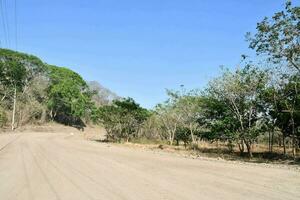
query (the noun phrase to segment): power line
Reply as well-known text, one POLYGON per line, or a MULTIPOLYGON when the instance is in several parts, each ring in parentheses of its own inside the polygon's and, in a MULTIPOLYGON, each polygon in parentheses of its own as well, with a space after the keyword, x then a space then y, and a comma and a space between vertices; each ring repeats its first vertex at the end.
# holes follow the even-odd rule
POLYGON ((7 42, 8 49, 10 46, 10 29, 8 17, 7 1, 5 0, 3 0, 4 4, 3 2, 4 11, 4 15, 5 19, 4 19, 6 23, 4 24, 6 24, 7 40, 8 44, 7 42))
POLYGON ((3 0, 0 0, 0 6, 1 18, 3 29, 3 33, 4 41, 6 44, 6 46, 8 42, 7 39, 7 34, 6 25, 5 18, 4 5, 3 0))
POLYGON ((17 4, 17 0, 11 1, 9 1, 13 3, 11 4, 9 4, 9 9, 10 8, 15 11, 11 12, 9 12, 8 8, 8 4, 7 0, 0 0, 0 9, 1 15, 0 13, 2 31, 3 35, 1 33, 0 40, 0 47, 11 48, 11 41, 12 43, 14 39, 15 41, 15 45, 16 51, 18 48, 18 21, 17 4), (11 22, 11 27, 12 29, 10 31, 10 24, 11 22), (11 13, 11 15, 8 14, 11 13), (11 40, 12 38, 12 42, 11 40))
POLYGON ((15 13, 14 11, 15 15, 14 17, 15 23, 15 39, 16 51, 18 48, 18 20, 17 15, 18 17, 17 12, 17 0, 15 0, 14 3, 15 3, 14 5, 14 9, 15 13))

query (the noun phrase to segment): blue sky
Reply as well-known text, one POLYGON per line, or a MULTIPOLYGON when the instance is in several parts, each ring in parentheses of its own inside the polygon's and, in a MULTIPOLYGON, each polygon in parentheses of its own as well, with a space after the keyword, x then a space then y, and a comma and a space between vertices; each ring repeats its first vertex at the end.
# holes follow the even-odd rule
MULTIPOLYGON (((241 54, 253 54, 247 48, 244 36, 247 31, 254 31, 257 22, 265 16, 270 16, 284 7, 284 0, 151 0, 147 1, 137 0, 45 0, 17 0, 18 10, 18 50, 36 55, 48 63, 68 67, 79 73, 87 80, 95 80, 120 95, 132 97, 143 106, 149 108, 166 99, 165 88, 178 89, 181 84, 189 89, 196 88, 203 88, 208 81, 220 73, 220 64, 234 69, 239 62, 241 54)), ((5 47, 16 49, 14 40, 13 7, 11 0, 6 0, 8 4, 11 45, 4 44, 5 47)), ((300 0, 294 0, 294 5, 299 5, 300 0)), ((2 40, 4 35, 0 32, 2 40)))

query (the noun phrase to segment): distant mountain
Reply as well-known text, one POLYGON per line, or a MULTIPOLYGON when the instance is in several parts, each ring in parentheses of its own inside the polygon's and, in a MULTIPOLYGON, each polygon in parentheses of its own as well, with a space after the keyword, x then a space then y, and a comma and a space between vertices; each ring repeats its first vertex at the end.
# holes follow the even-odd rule
POLYGON ((115 93, 101 85, 99 82, 95 81, 90 81, 88 83, 90 90, 94 92, 92 99, 96 104, 96 106, 106 105, 111 103, 112 101, 116 99, 118 99, 122 98, 115 93))

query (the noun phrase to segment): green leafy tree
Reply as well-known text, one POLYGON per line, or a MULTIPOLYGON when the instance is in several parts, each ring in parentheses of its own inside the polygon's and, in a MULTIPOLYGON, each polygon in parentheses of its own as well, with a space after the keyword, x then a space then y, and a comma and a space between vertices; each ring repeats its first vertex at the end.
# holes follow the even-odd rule
POLYGON ((193 144, 196 144, 197 137, 196 136, 197 132, 200 131, 201 127, 199 121, 203 117, 202 112, 202 107, 203 109, 202 102, 203 104, 202 99, 195 91, 186 92, 184 88, 180 91, 172 91, 168 90, 168 95, 171 99, 171 101, 173 105, 173 109, 180 113, 182 113, 182 115, 177 115, 179 116, 181 121, 180 125, 184 127, 189 130, 190 135, 193 144))
POLYGON ((98 108, 98 115, 96 121, 103 124, 107 132, 107 139, 117 140, 119 141, 124 139, 128 142, 132 137, 136 137, 145 120, 149 117, 150 113, 145 109, 138 104, 131 98, 116 100, 113 101, 112 105, 106 105, 98 108))
POLYGON ((246 145, 249 156, 252 157, 252 146, 258 136, 263 125, 264 120, 261 116, 260 96, 261 91, 265 88, 267 83, 268 77, 266 72, 255 67, 250 63, 246 63, 245 67, 236 71, 233 73, 229 71, 225 71, 222 77, 216 79, 210 83, 209 92, 216 98, 227 106, 230 112, 227 112, 229 118, 223 118, 231 121, 233 119, 237 120, 238 124, 238 130, 233 132, 237 134, 236 138, 238 138, 238 145, 242 154, 244 150, 244 144, 246 145))
POLYGON ((287 1, 285 9, 286 10, 275 13, 273 17, 269 19, 267 17, 262 21, 257 24, 257 32, 254 37, 251 37, 250 33, 246 34, 250 42, 250 48, 255 49, 258 54, 264 54, 268 55, 270 59, 276 63, 283 61, 285 61, 292 67, 300 71, 300 7, 292 7, 291 1, 287 1))
POLYGON ((13 111, 12 112, 11 127, 14 131, 15 126, 17 107, 19 100, 23 97, 26 92, 26 90, 31 83, 34 78, 40 74, 44 73, 46 69, 44 64, 37 57, 5 49, 0 49, 0 104, 4 105, 5 109, 13 111))
POLYGON ((173 145, 177 130, 181 125, 183 117, 183 113, 174 105, 174 101, 173 103, 171 99, 163 104, 158 104, 155 110, 155 111, 158 118, 161 122, 161 126, 160 129, 166 133, 167 133, 168 137, 169 144, 172 145, 173 145))
POLYGON ((238 137, 239 123, 235 116, 231 114, 232 112, 226 103, 226 102, 221 99, 213 94, 205 93, 203 99, 204 102, 202 111, 204 116, 202 120, 198 122, 205 125, 208 131, 201 134, 202 138, 210 141, 214 141, 218 140, 228 142, 228 146, 230 151, 234 150, 233 149, 233 143, 239 139, 238 137))
MULTIPOLYGON (((299 142, 300 132, 299 134, 300 122, 300 77, 298 73, 293 75, 289 76, 287 82, 282 82, 282 85, 275 92, 276 100, 274 103, 274 108, 276 105, 276 109, 272 112, 274 119, 276 116, 276 125, 280 128, 283 133, 284 139, 288 136, 292 138, 293 146, 293 156, 296 157, 296 150, 299 142)), ((284 153, 286 153, 285 145, 284 147, 284 153)))
POLYGON ((8 97, 11 98, 13 103, 12 108, 12 116, 11 127, 13 131, 15 128, 15 117, 16 113, 17 95, 18 92, 22 91, 22 90, 26 83, 27 73, 25 66, 18 60, 11 57, 5 57, 5 60, 0 62, 0 68, 1 72, 0 81, 3 86, 5 91, 4 92, 2 99, 3 100, 8 97))
POLYGON ((50 111, 50 117, 55 120, 62 123, 70 125, 78 126, 82 128, 83 124, 82 118, 87 110, 91 110, 92 106, 91 99, 91 94, 86 83, 81 76, 74 72, 68 69, 54 66, 49 66, 50 74, 50 85, 48 91, 48 107, 50 111))
POLYGON ((176 131, 174 139, 177 143, 177 145, 179 145, 179 141, 182 141, 184 144, 185 148, 186 148, 188 144, 192 141, 190 130, 191 129, 185 128, 187 127, 180 126, 176 131))

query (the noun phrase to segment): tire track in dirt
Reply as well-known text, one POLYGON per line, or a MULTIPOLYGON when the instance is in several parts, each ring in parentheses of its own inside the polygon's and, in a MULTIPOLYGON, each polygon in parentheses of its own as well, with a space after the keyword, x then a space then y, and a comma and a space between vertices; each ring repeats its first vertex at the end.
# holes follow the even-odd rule
MULTIPOLYGON (((86 178, 87 179, 88 179, 92 182, 96 184, 97 186, 101 187, 102 185, 99 181, 95 180, 92 176, 87 175, 80 170, 79 170, 75 168, 68 162, 64 162, 64 163, 67 167, 70 170, 74 171, 79 175, 86 178)), ((46 152, 45 148, 40 145, 39 146, 39 147, 42 152, 46 152)), ((52 161, 49 160, 51 159, 44 157, 46 158, 48 162, 50 162, 55 166, 52 161)), ((79 158, 78 160, 83 162, 82 163, 86 162, 84 161, 83 160, 79 158)), ((111 189, 110 190, 111 192, 115 192, 111 189)), ((49 155, 49 152, 48 153, 49 155)), ((57 168, 58 170, 58 167, 57 168)))
POLYGON ((27 187, 29 192, 29 198, 33 200, 35 199, 33 194, 31 185, 29 179, 28 171, 25 164, 24 154, 23 147, 24 149, 23 145, 20 146, 22 161, 22 167, 24 172, 25 180, 26 184, 25 182, 25 187, 27 187))
POLYGON ((300 175, 292 170, 265 168, 263 166, 239 165, 178 157, 167 154, 160 154, 121 147, 109 146, 83 140, 79 134, 69 138, 67 134, 48 134, 28 133, 20 140, 14 143, 15 137, 5 137, 1 143, 9 141, 5 153, 0 155, 0 199, 21 200, 31 199, 35 200, 88 200, 105 199, 114 200, 137 199, 141 200, 164 199, 172 200, 179 199, 193 200, 198 199, 206 200, 217 199, 229 199, 233 200, 244 199, 250 200, 263 199, 288 199, 295 200, 300 198, 300 175))
POLYGON ((28 145, 27 147, 28 151, 32 157, 35 164, 38 168, 47 184, 48 184, 51 191, 55 196, 56 199, 58 200, 62 200, 56 191, 54 187, 51 183, 49 178, 48 177, 46 173, 41 166, 38 161, 37 158, 32 151, 28 145))
POLYGON ((17 135, 19 136, 15 136, 17 137, 13 139, 4 145, 5 146, 0 147, 0 153, 4 151, 4 149, 5 149, 10 145, 17 141, 21 136, 21 134, 17 135))
MULTIPOLYGON (((274 187, 256 182, 255 183, 256 179, 250 179, 248 180, 241 177, 231 176, 231 174, 226 172, 218 170, 213 165, 209 168, 201 168, 201 173, 209 180, 213 180, 217 177, 221 177, 223 179, 227 179, 226 183, 221 183, 217 181, 213 181, 212 183, 219 186, 219 191, 231 191, 232 195, 240 193, 239 189, 241 184, 244 184, 243 191, 246 193, 253 193, 253 189, 250 188, 261 187, 265 190, 257 193, 256 195, 264 198, 271 198, 267 194, 274 192, 274 187)), ((117 168, 115 169, 121 169, 125 170, 129 173, 130 172, 136 176, 141 175, 138 170, 127 164, 125 164, 116 160, 108 159, 101 157, 97 158, 103 160, 108 164, 117 168)), ((53 142, 66 152, 67 150, 71 156, 72 154, 71 149, 80 151, 81 152, 86 152, 89 156, 92 154, 97 155, 94 149, 87 150, 81 146, 80 147, 67 145, 65 141, 63 145, 57 142, 57 140, 53 140, 53 142)), ((169 169, 167 173, 171 173, 175 180, 178 173, 182 173, 182 175, 189 178, 183 180, 178 178, 178 182, 189 184, 190 181, 198 181, 187 171, 181 172, 173 169, 169 169)), ((83 163, 90 162, 97 162, 93 160, 86 160, 82 159, 83 163)), ((140 179, 148 180, 146 176, 141 176, 140 179)), ((282 192, 287 194, 289 193, 283 190, 282 192)), ((154 182, 149 181, 150 184, 154 182)), ((165 186, 161 185, 161 188, 165 186)), ((58 141, 62 142, 61 140, 58 141)), ((281 180, 284 181, 284 179, 281 180)), ((80 159, 82 158, 77 158, 80 159)))
POLYGON ((44 149, 40 148, 42 146, 38 144, 39 146, 40 151, 41 149, 40 153, 40 158, 42 158, 46 161, 60 174, 67 180, 75 187, 81 192, 89 199, 91 200, 95 200, 95 197, 94 199, 91 195, 90 196, 88 192, 83 189, 77 184, 68 176, 57 166, 45 155, 47 154, 43 154, 41 153, 43 150, 44 149))
MULTIPOLYGON (((148 178, 144 176, 141 176, 139 171, 133 168, 129 168, 125 166, 125 165, 115 161, 101 157, 98 157, 98 159, 94 161, 92 160, 83 159, 81 156, 76 159, 80 161, 80 163, 84 163, 86 167, 91 168, 91 166, 86 163, 92 164, 90 163, 98 164, 99 160, 99 159, 108 166, 110 167, 110 170, 117 170, 114 172, 121 171, 125 171, 128 173, 132 174, 132 177, 137 177, 139 181, 142 181, 144 185, 153 185, 153 182, 148 178)), ((159 194, 158 196, 161 198, 166 199, 170 199, 170 194, 173 193, 169 190, 166 190, 163 194, 161 190, 163 188, 167 188, 166 185, 161 185, 161 186, 158 190, 158 186, 157 185, 156 189, 151 188, 153 189, 148 188, 148 192, 152 191, 154 195, 155 194, 159 194)), ((90 176, 85 174, 80 170, 76 169, 73 165, 64 161, 64 163, 68 166, 67 168, 71 170, 75 170, 78 173, 88 178, 98 185, 101 184, 102 188, 103 186, 104 185, 90 176)), ((59 150, 65 152, 63 153, 67 153, 70 155, 75 154, 68 148, 62 148, 59 150)), ((115 193, 116 187, 116 185, 111 184, 112 186, 111 188, 106 188, 109 190, 113 193, 115 193), (115 190, 110 189, 114 187, 115 190)), ((123 196, 119 196, 119 198, 124 199, 123 196)), ((106 179, 107 182, 110 182, 110 179, 106 179)), ((94 173, 97 173, 96 169, 95 171, 94 169, 94 173)), ((55 144, 57 144, 54 140, 51 142, 55 142, 55 144)), ((40 147, 44 148, 43 146, 40 147)), ((104 168, 108 169, 107 167, 104 168)))
MULTIPOLYGON (((113 170, 118 171, 118 170, 125 171, 133 176, 138 178, 138 180, 143 180, 143 182, 147 185, 154 185, 153 178, 155 177, 149 178, 149 177, 142 174, 141 171, 129 165, 122 163, 119 161, 114 160, 101 157, 100 158, 99 156, 94 159, 89 160, 83 159, 81 159, 85 157, 78 157, 79 160, 82 160, 82 163, 93 163, 100 162, 105 163, 113 169, 113 170)), ((162 184, 156 185, 157 191, 153 188, 152 187, 154 193, 160 193, 160 195, 163 195, 164 193, 162 193, 161 188, 165 188, 166 193, 164 194, 169 194, 173 192, 168 188, 172 188, 177 185, 175 184, 171 184, 167 181, 162 184), (159 190, 157 189, 160 188, 159 190)), ((60 147, 60 151, 69 152, 69 155, 72 155, 74 151, 70 151, 75 149, 68 146, 61 146, 62 145, 56 143, 53 139, 52 143, 53 142, 60 147)), ((178 182, 184 183, 184 181, 187 185, 191 180, 179 180, 178 178, 178 182)), ((82 152, 87 149, 79 148, 76 145, 76 150, 82 152)), ((171 177, 174 177, 171 179, 176 180, 176 173, 172 173, 171 177)), ((213 174, 206 173, 208 174, 206 175, 212 178, 213 179, 214 178, 213 174)), ((95 154, 95 152, 88 152, 89 156, 92 154, 95 154)), ((165 168, 165 173, 169 172, 167 168, 166 170, 165 168)), ((160 171, 164 171, 163 169, 160 169, 160 171)), ((229 183, 230 181, 232 182, 234 180, 230 180, 229 183)), ((182 189, 176 189, 178 190, 176 191, 180 190, 182 189)), ((179 193, 183 193, 184 192, 179 192, 179 193)), ((50 144, 53 145, 54 143, 50 144)), ((179 194, 178 193, 177 198, 179 194)))

